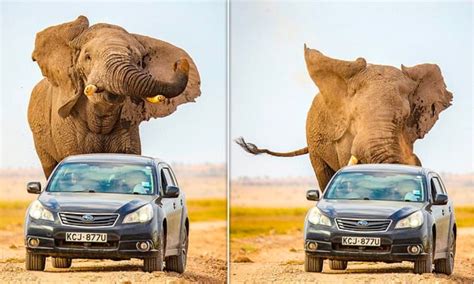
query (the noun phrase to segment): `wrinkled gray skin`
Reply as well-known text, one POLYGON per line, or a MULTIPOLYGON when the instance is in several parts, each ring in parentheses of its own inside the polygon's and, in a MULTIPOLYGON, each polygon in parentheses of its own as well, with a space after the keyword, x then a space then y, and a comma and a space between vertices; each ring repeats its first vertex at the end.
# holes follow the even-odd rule
POLYGON ((97 24, 90 27, 87 17, 80 16, 75 21, 47 28, 37 34, 32 59, 37 62, 45 78, 36 85, 32 92, 28 112, 28 120, 33 134, 36 150, 47 178, 57 164, 68 155, 100 152, 141 154, 139 131, 139 123, 154 117, 162 117, 173 113, 180 104, 193 101, 200 95, 200 81, 198 71, 191 58, 183 50, 165 42, 139 35, 129 33, 121 27, 107 24, 97 24), (146 98, 161 95, 167 99, 160 103, 149 103, 146 98), (97 86, 96 93, 88 96, 84 94, 84 88, 89 85, 97 86))
POLYGON ((308 113, 306 124, 307 147, 292 152, 280 153, 265 149, 260 149, 253 144, 245 142, 244 138, 239 138, 235 141, 248 152, 254 154, 266 153, 275 156, 288 157, 309 154, 321 190, 324 190, 331 177, 341 168, 347 165, 352 155, 361 163, 389 163, 415 165, 421 165, 420 161, 413 151, 413 145, 416 140, 424 137, 437 121, 439 114, 451 104, 452 94, 447 90, 439 67, 434 64, 422 64, 407 68, 402 65, 400 69, 389 66, 367 64, 363 57, 353 61, 345 61, 329 58, 316 50, 305 47, 305 58, 309 74, 320 91, 315 97, 308 113))

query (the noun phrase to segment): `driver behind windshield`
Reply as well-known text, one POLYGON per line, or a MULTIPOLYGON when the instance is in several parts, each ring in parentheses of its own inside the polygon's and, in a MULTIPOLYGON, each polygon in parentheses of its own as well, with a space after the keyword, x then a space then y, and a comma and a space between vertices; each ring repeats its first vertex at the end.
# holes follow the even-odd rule
POLYGON ((132 193, 139 194, 150 194, 150 186, 149 184, 147 175, 142 171, 133 171, 127 174, 127 182, 132 190, 132 193))
POLYGON ((419 191, 418 183, 412 180, 403 180, 397 184, 397 187, 398 191, 403 198, 404 201, 419 201, 419 195, 420 189, 419 191))
POLYGON ((65 173, 58 181, 58 185, 57 185, 60 191, 84 191, 85 189, 82 185, 78 183, 79 179, 76 173, 65 173))
POLYGON ((341 182, 335 189, 335 193, 334 191, 332 198, 351 199, 356 199, 360 198, 360 195, 355 192, 354 191, 355 186, 354 186, 353 182, 347 181, 343 181, 345 182, 341 182))

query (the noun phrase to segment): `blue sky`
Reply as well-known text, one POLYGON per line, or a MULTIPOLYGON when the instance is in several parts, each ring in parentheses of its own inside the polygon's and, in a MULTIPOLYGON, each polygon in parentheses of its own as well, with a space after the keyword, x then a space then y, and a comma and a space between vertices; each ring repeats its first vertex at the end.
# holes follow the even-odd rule
POLYGON ((0 148, 0 167, 40 167, 39 161, 34 150, 33 139, 27 121, 27 106, 32 88, 42 77, 39 67, 31 59, 36 33, 49 26, 73 20, 81 14, 88 17, 91 25, 100 22, 120 25, 130 32, 137 33, 161 39, 182 47, 192 56, 200 72, 202 83, 202 94, 195 104, 184 104, 171 116, 142 123, 140 127, 143 154, 159 157, 169 161, 192 163, 212 162, 219 163, 225 162, 226 72, 226 4, 220 1, 192 2, 141 2, 137 4, 118 2, 98 3, 69 1, 68 3, 41 3, 25 2, 17 3, 1 2, 1 74, 0 115, 1 119, 0 148))
MULTIPOLYGON (((473 6, 472 2, 349 2, 249 2, 236 1, 231 3, 231 56, 230 60, 231 98, 231 138, 243 136, 257 145, 279 151, 287 151, 301 148, 306 145, 305 130, 306 115, 317 89, 307 74, 303 56, 303 44, 307 43, 310 47, 318 49, 331 57, 348 60, 364 57, 370 63, 397 66, 401 64, 408 66, 424 63, 435 63, 440 66, 449 90, 454 93, 453 105, 442 113, 439 120, 425 138, 415 143, 415 151, 424 165, 439 171, 452 172, 473 172, 473 56, 473 6)), ((314 175, 308 156, 293 158, 278 158, 265 155, 253 156, 244 152, 233 142, 231 148, 231 177, 267 175, 271 176, 314 175)))

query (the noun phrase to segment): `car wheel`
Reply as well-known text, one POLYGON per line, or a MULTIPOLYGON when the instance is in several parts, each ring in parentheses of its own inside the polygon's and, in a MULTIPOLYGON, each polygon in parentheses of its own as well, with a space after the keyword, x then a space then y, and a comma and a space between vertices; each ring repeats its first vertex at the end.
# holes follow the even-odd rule
POLYGON ((304 269, 306 272, 321 272, 323 268, 323 259, 312 255, 305 254, 305 258, 304 269))
POLYGON ((417 259, 414 263, 414 273, 419 274, 428 273, 432 273, 433 261, 435 246, 435 239, 433 239, 431 245, 432 248, 429 253, 426 259, 418 260, 417 259))
POLYGON ((144 258, 143 261, 143 270, 146 272, 162 271, 164 267, 164 257, 166 249, 165 244, 165 239, 163 227, 160 231, 160 237, 159 235, 160 241, 160 246, 158 250, 158 256, 154 257, 144 258))
POLYGON ((68 258, 57 257, 53 257, 52 260, 52 266, 55 268, 67 268, 71 267, 72 259, 68 258))
POLYGON ((450 241, 448 249, 448 257, 444 259, 436 260, 435 263, 435 270, 433 270, 437 273, 442 273, 447 275, 451 275, 453 273, 454 267, 454 262, 456 250, 456 240, 454 235, 454 231, 451 231, 450 236, 450 241))
POLYGON ((347 267, 348 263, 347 261, 339 260, 329 260, 329 265, 330 269, 335 270, 345 270, 347 267))
POLYGON ((26 255, 25 266, 26 264, 26 270, 43 271, 45 268, 46 257, 44 255, 40 255, 34 254, 30 252, 27 252, 26 255))
POLYGON ((185 226, 183 226, 181 232, 181 251, 179 255, 167 257, 165 261, 166 261, 166 265, 165 266, 167 270, 172 271, 179 273, 184 273, 186 266, 188 250, 188 234, 187 230, 185 226))

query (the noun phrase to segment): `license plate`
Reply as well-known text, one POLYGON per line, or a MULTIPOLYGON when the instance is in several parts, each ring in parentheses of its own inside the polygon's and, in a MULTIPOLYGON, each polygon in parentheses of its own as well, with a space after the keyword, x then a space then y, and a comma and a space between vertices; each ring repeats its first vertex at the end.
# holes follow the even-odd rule
POLYGON ((71 232, 67 232, 65 241, 68 242, 107 242, 107 234, 105 233, 85 233, 71 232))
POLYGON ((346 237, 342 237, 342 245, 349 246, 380 246, 380 238, 368 237, 356 237, 344 236, 346 237))

